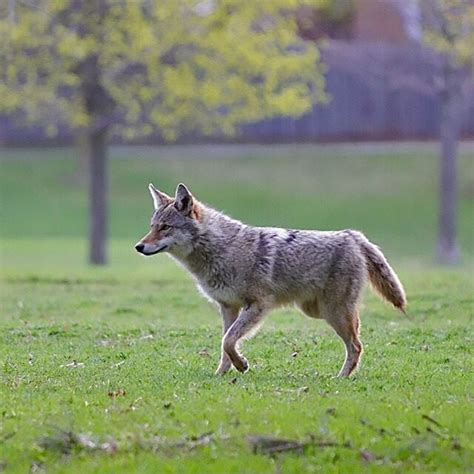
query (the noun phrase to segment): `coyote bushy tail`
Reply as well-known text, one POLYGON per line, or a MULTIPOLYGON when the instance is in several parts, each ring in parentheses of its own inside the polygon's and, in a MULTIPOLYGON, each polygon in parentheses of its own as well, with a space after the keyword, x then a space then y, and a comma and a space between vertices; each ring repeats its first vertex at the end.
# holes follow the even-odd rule
POLYGON ((380 249, 366 239, 361 242, 361 246, 366 259, 370 282, 376 291, 383 297, 401 311, 405 313, 406 301, 406 296, 402 285, 398 277, 387 261, 380 249))

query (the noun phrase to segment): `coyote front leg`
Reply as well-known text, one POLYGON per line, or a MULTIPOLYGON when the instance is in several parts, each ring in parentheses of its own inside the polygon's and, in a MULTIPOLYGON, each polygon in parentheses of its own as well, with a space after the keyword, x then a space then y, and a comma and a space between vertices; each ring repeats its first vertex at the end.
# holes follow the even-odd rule
POLYGON ((223 337, 222 346, 223 349, 230 359, 233 365, 241 372, 246 372, 248 369, 248 361, 238 352, 237 347, 238 341, 253 331, 252 330, 257 328, 259 323, 263 318, 265 314, 268 310, 269 306, 261 302, 255 302, 242 309, 238 317, 223 337))
MULTIPOLYGON (((221 304, 220 307, 220 312, 222 317, 223 329, 223 337, 228 330, 237 318, 239 313, 239 307, 231 307, 221 304)), ((216 375, 222 375, 226 373, 231 367, 232 363, 229 357, 222 347, 221 350, 221 357, 219 365, 216 371, 216 375)))

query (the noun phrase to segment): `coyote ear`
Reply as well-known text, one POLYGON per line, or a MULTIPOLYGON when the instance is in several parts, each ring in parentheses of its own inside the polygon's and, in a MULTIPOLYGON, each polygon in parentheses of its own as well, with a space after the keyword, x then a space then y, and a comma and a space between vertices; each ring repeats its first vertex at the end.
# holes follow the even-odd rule
POLYGON ((171 197, 155 188, 153 184, 150 183, 148 187, 154 203, 154 206, 155 210, 173 200, 171 197))
POLYGON ((191 194, 187 188, 184 184, 181 183, 177 186, 174 205, 176 209, 186 215, 190 213, 193 207, 193 198, 191 194))

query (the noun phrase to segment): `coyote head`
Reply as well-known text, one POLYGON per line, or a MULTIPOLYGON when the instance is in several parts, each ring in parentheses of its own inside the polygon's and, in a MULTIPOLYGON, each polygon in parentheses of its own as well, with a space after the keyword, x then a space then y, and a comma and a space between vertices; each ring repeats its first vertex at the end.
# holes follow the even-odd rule
POLYGON ((184 256, 188 255, 193 249, 193 243, 198 232, 199 228, 200 210, 198 204, 184 184, 179 184, 176 190, 175 197, 173 198, 158 190, 150 183, 149 188, 154 204, 155 209, 151 219, 150 232, 143 237, 135 246, 136 250, 144 255, 149 256, 165 251, 184 256))

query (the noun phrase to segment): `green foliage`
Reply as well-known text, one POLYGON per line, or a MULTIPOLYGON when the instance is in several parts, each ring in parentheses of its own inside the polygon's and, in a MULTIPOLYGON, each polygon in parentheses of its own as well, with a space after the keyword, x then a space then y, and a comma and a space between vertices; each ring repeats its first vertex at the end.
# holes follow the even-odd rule
POLYGON ((75 128, 113 124, 115 132, 127 138, 148 134, 156 129, 171 141, 183 130, 234 132, 236 124, 281 114, 298 116, 309 110, 315 100, 323 100, 324 79, 318 52, 313 43, 304 43, 296 33, 295 11, 301 3, 312 5, 320 2, 278 0, 252 1, 230 0, 122 1, 77 2, 70 0, 40 0, 33 2, 15 2, 15 19, 5 16, 0 21, 0 63, 6 67, 0 68, 0 94, 3 98, 0 108, 3 112, 24 111, 31 120, 41 123, 52 132, 59 123, 65 123, 75 128))
POLYGON ((450 57, 458 65, 474 66, 474 3, 470 0, 423 0, 422 5, 422 10, 424 14, 425 32, 425 42, 435 50, 450 57))

